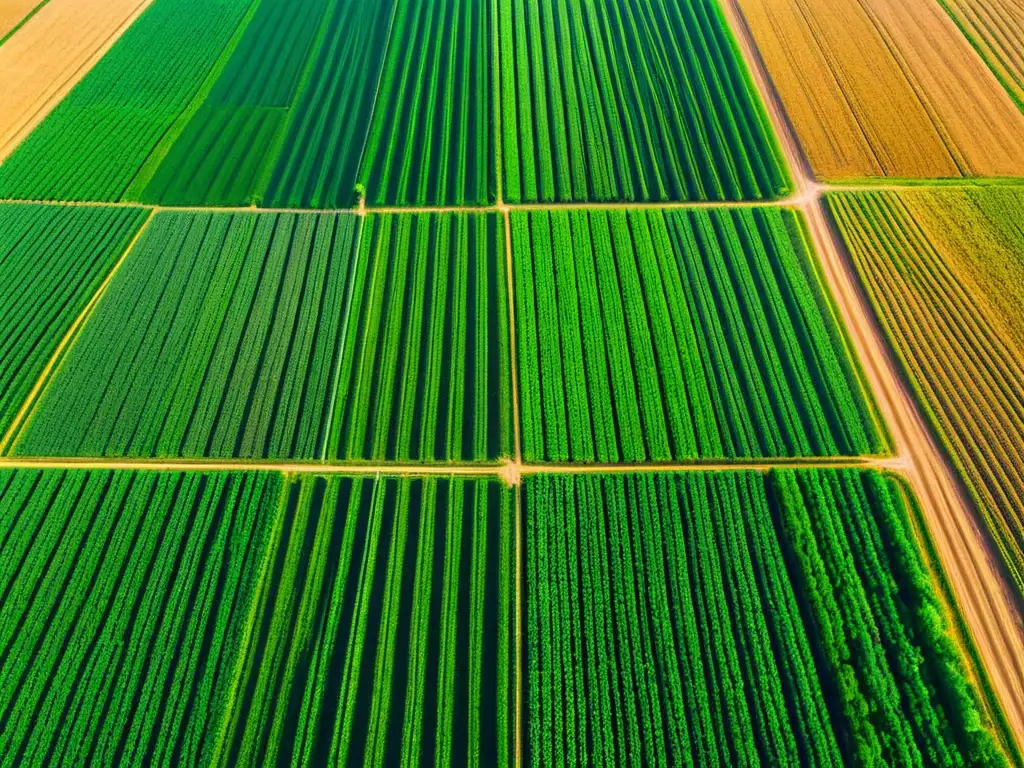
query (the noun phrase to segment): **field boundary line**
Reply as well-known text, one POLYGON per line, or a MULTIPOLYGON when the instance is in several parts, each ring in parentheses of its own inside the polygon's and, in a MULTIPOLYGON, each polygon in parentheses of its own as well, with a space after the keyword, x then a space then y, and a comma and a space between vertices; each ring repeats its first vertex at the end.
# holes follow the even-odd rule
POLYGON ((156 211, 152 209, 109 272, 80 313, 74 320, 50 357, 15 417, 9 429, 0 441, 0 456, 4 456, 19 440, 24 426, 28 423, 31 413, 49 382, 56 369, 73 346, 85 324, 122 265, 134 248, 154 218, 156 211))
POLYGON ((701 472, 769 471, 788 469, 872 469, 899 474, 909 474, 910 466, 906 457, 867 456, 712 460, 680 462, 584 464, 496 462, 378 463, 356 461, 323 463, 316 459, 301 460, 195 458, 72 457, 1 456, 0 469, 9 468, 187 471, 269 471, 286 474, 395 475, 443 476, 458 475, 472 476, 483 475, 506 479, 511 466, 519 475, 560 474, 564 475, 701 472))
MULTIPOLYGON (((921 508, 944 574, 929 573, 932 580, 947 578, 955 598, 955 605, 943 604, 946 619, 952 623, 958 610, 963 615, 968 637, 984 666, 979 670, 971 650, 958 643, 965 669, 980 695, 980 703, 997 742, 1008 753, 1014 745, 1004 743, 997 726, 1000 708, 1020 745, 1024 737, 1024 626, 999 564, 1001 560, 947 458, 942 452, 914 394, 909 389, 889 343, 880 326, 821 193, 829 191, 858 191, 859 185, 828 186, 815 183, 808 161, 747 25, 738 0, 724 0, 722 7, 740 52, 757 85, 792 172, 815 254, 882 416, 889 428, 896 454, 907 458, 905 477, 921 508), (987 674, 996 696, 988 696, 981 682, 987 674)), ((922 188, 921 183, 903 186, 890 184, 867 187, 872 190, 922 188)))

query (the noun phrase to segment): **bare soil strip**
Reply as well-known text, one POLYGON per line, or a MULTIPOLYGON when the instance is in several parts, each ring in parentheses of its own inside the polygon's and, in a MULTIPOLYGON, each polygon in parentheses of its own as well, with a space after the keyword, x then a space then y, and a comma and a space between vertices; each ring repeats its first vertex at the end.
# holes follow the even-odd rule
POLYGON ((270 471, 291 474, 326 474, 359 475, 371 474, 433 476, 441 475, 500 476, 513 485, 518 485, 522 476, 541 474, 617 474, 662 472, 749 471, 768 472, 774 469, 872 469, 902 474, 908 474, 908 464, 900 457, 854 457, 675 462, 635 464, 577 464, 498 462, 403 463, 395 462, 331 462, 264 459, 63 457, 9 457, 0 457, 0 469, 26 468, 59 469, 187 471, 270 471))
POLYGON ((797 194, 826 276, 879 407, 891 431, 897 455, 906 458, 906 475, 923 509, 931 536, 968 628, 1018 743, 1024 743, 1024 625, 999 566, 999 558, 901 377, 820 196, 821 188, 815 184, 774 88, 764 68, 735 0, 727 0, 722 6, 767 107, 797 185, 797 194))

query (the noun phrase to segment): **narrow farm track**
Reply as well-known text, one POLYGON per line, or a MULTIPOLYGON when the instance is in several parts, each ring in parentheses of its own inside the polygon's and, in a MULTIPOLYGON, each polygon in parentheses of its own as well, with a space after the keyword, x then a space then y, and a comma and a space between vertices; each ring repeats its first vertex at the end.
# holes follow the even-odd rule
POLYGON ((500 462, 492 463, 476 462, 422 463, 396 463, 341 462, 327 463, 278 460, 216 459, 160 459, 61 457, 19 457, 0 457, 0 469, 17 469, 21 468, 54 469, 153 471, 179 472, 184 471, 263 471, 290 474, 346 475, 485 476, 500 476, 510 485, 518 485, 523 476, 554 473, 575 475, 677 472, 706 472, 755 471, 765 473, 777 469, 872 469, 900 474, 906 474, 907 465, 900 457, 856 457, 800 459, 784 459, 632 464, 575 464, 500 462))
POLYGON ((999 566, 998 555, 975 517, 971 506, 902 379, 862 291, 839 236, 826 213, 821 193, 825 189, 816 183, 735 0, 726 0, 722 5, 747 64, 762 95, 796 183, 795 200, 807 218, 810 232, 825 274, 863 366, 870 385, 893 438, 897 455, 906 459, 906 475, 921 504, 941 562, 977 649, 1018 744, 1024 743, 1024 625, 999 566))

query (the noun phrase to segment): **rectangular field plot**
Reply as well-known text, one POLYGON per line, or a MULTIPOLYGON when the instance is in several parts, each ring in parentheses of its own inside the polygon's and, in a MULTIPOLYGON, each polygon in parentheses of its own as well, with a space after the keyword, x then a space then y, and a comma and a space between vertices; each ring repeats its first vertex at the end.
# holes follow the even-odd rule
POLYGON ((539 3, 520 0, 499 0, 504 198, 509 201, 592 200, 728 200, 773 198, 790 188, 764 113, 718 5, 710 0, 561 0, 539 3))
POLYGON ((494 201, 493 73, 492 0, 398 0, 360 177, 370 203, 392 205, 450 205, 483 204, 494 201))
POLYGON ((510 765, 514 740, 514 572, 512 493, 495 481, 305 477, 288 481, 276 473, 130 473, 20 470, 0 472, 0 707, 4 720, 0 763, 24 765, 92 763, 174 765, 396 764, 400 758, 428 764, 510 765))
POLYGON ((988 765, 1004 764, 980 712, 943 618, 945 614, 916 545, 903 492, 895 481, 873 472, 804 470, 777 472, 548 476, 526 477, 523 490, 527 574, 525 578, 527 763, 538 765, 988 765))
POLYGON ((36 205, 0 205, 0 378, 0 445, 24 402, 66 333, 90 301, 145 219, 146 211, 129 208, 78 208, 36 205))
POLYGON ((316 0, 261 0, 235 47, 219 61, 209 91, 162 141, 125 196, 147 202, 188 205, 247 205, 268 200, 268 204, 301 207, 343 207, 354 203, 354 185, 380 72, 393 3, 316 0))
MULTIPOLYGON (((989 61, 1002 45, 1011 53, 997 73, 1011 77, 1022 63, 1020 26, 1014 34, 1000 7, 1015 4, 998 0, 728 0, 739 6, 815 175, 822 180, 855 180, 867 177, 915 178, 1024 175, 1024 115, 942 8, 985 7, 984 15, 1004 16, 993 21, 992 38, 971 41, 989 61), (1007 32, 1016 39, 1004 42, 998 38, 1007 32)), ((977 24, 978 9, 969 12, 977 24)))
POLYGON ((795 214, 777 209, 744 209, 739 211, 513 212, 511 220, 515 268, 515 292, 523 450, 527 460, 631 462, 697 458, 869 454, 887 449, 822 282, 810 260, 802 227, 795 214))
POLYGON ((0 167, 0 199, 118 201, 165 134, 193 98, 250 7, 253 0, 218 0, 210 3, 193 0, 156 0, 104 57, 0 167))
POLYGON ((358 224, 356 216, 300 214, 223 214, 159 212, 117 274, 39 401, 12 452, 23 454, 108 456, 319 457, 326 436, 329 400, 344 326, 343 307, 358 224))
POLYGON ((495 459, 512 455, 511 385, 504 234, 501 218, 492 214, 371 215, 366 217, 347 315, 351 320, 343 345, 327 458, 341 459, 389 459, 430 461, 495 459))
POLYGON ((271 531, 281 493, 281 478, 277 474, 221 475, 0 470, 0 694, 5 737, 0 740, 0 763, 5 765, 106 764, 208 765, 217 748, 222 724, 232 706, 238 654, 246 647, 252 605, 263 588, 261 571, 272 548, 271 531))
POLYGON ((827 199, 881 325, 934 430, 941 439, 987 525, 1019 593, 1024 594, 1024 399, 1021 389, 1024 376, 1024 233, 1021 222, 1024 211, 1024 189, 1007 187, 971 189, 918 189, 893 192, 832 194, 827 199))

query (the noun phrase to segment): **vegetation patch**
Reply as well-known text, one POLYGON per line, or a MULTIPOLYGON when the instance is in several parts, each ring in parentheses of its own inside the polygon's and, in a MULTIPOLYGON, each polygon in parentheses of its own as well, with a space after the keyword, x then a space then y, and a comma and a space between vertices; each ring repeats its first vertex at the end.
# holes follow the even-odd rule
POLYGON ((795 214, 777 209, 746 210, 514 212, 511 217, 516 282, 515 289, 523 451, 527 460, 633 462, 702 458, 870 454, 886 450, 884 441, 824 289, 809 257, 803 231, 795 214))
POLYGON ((146 211, 129 208, 78 208, 57 206, 0 204, 0 333, 0 439, 7 432, 64 336, 92 298, 145 219, 146 211))
POLYGON ((1020 225, 1024 194, 1020 188, 995 186, 975 189, 917 189, 894 192, 832 194, 827 199, 876 314, 905 374, 989 528, 1018 591, 1024 594, 1024 448, 1024 363, 1024 232, 1020 225))
POLYGON ((525 478, 528 763, 543 765, 872 765, 1000 765, 1005 762, 981 722, 981 713, 914 540, 902 491, 894 481, 874 472, 805 470, 772 472, 541 476, 525 478))
POLYGON ((345 320, 345 296, 358 225, 356 216, 303 214, 226 214, 159 212, 117 274, 42 397, 12 452, 27 455, 148 456, 319 458, 327 430, 328 407, 345 320))

